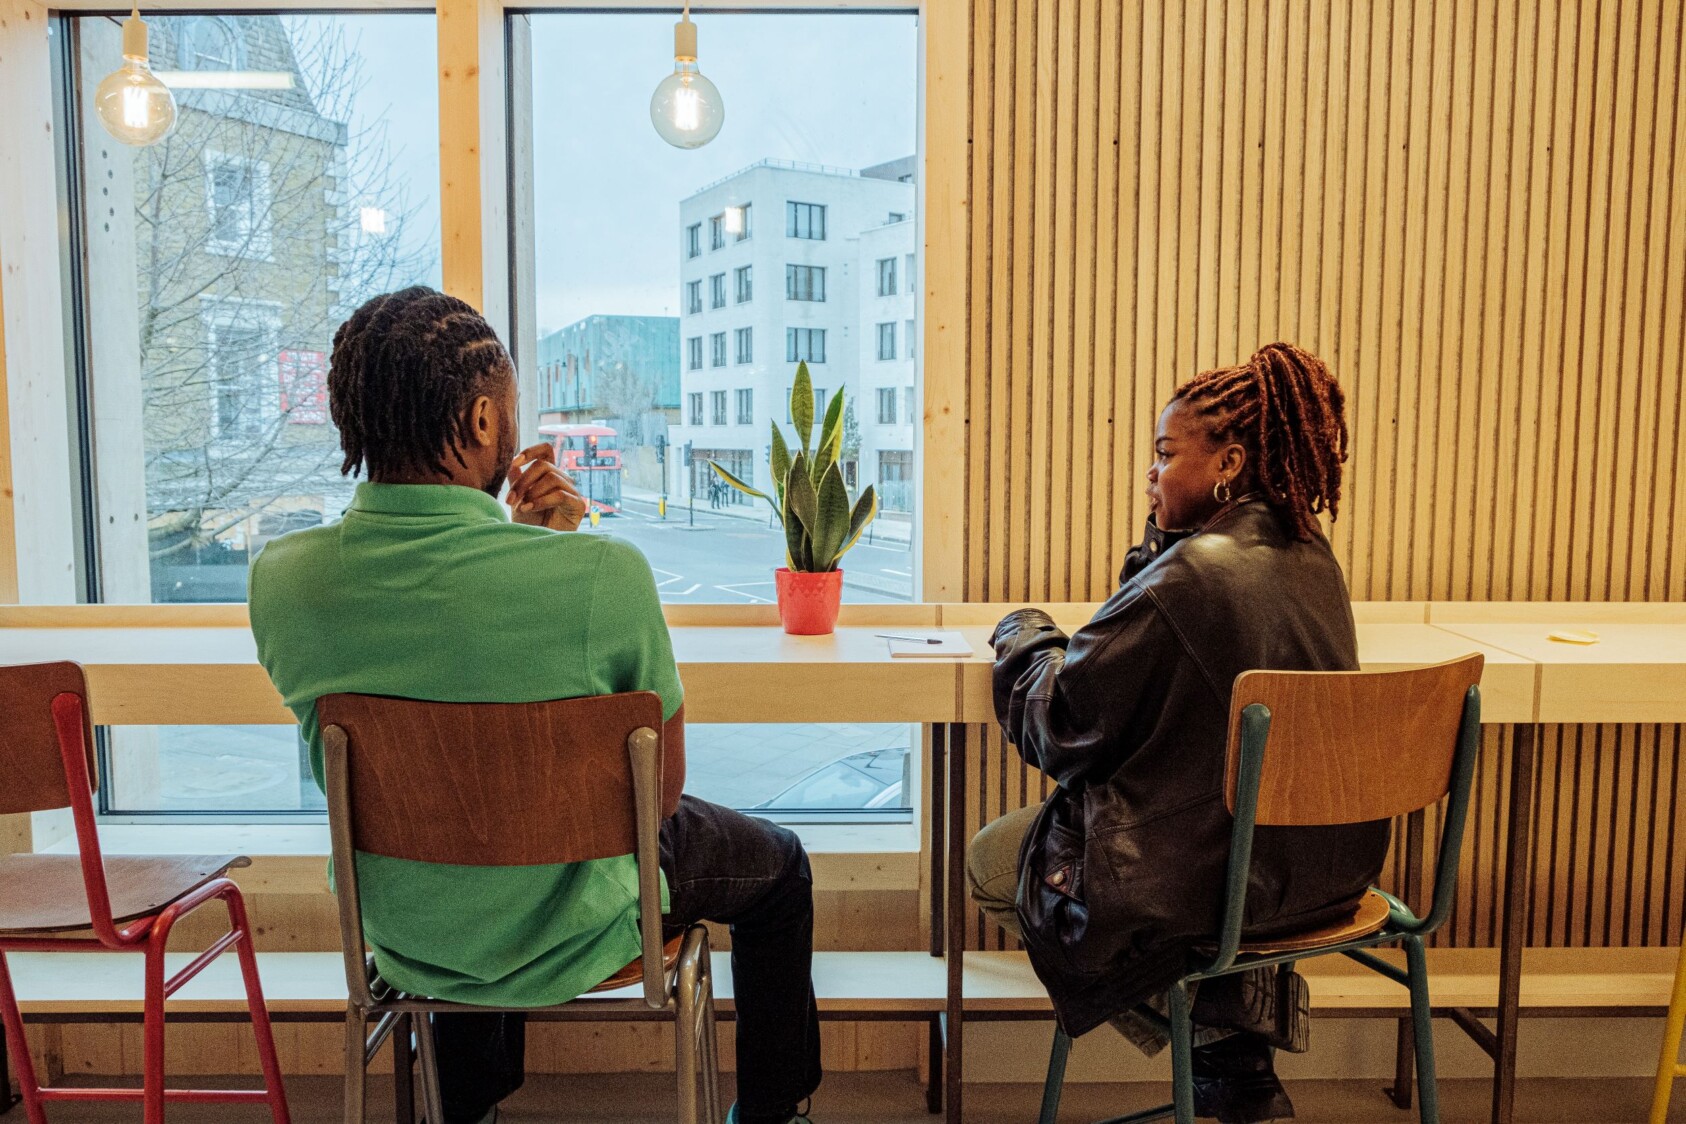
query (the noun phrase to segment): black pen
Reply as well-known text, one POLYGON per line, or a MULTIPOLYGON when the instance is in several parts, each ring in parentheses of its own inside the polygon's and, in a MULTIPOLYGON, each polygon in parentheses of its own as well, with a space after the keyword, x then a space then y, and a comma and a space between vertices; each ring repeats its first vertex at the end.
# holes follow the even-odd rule
POLYGON ((943 642, 940 638, 909 636, 884 634, 874 634, 880 638, 909 642, 932 644, 938 644, 943 642))

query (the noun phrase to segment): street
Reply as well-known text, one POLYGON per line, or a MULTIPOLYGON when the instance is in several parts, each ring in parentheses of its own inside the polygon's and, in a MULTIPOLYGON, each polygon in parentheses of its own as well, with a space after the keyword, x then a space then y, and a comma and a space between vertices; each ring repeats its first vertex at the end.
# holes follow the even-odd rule
MULTIPOLYGON (((772 570, 784 563, 783 531, 769 524, 767 505, 737 511, 762 515, 759 520, 723 514, 700 502, 692 516, 683 503, 669 502, 666 521, 659 519, 655 502, 628 494, 623 514, 603 517, 594 532, 614 534, 638 545, 652 564, 663 603, 774 603, 775 595, 772 570)), ((874 534, 871 542, 865 537, 845 556, 843 600, 848 603, 912 600, 912 557, 907 543, 874 534)))

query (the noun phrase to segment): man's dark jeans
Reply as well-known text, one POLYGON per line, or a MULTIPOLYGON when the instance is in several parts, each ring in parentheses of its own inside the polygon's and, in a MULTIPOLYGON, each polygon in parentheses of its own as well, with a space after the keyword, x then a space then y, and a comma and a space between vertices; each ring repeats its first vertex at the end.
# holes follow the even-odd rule
MULTIPOLYGON (((800 841, 791 830, 685 795, 676 813, 661 826, 661 863, 669 888, 668 936, 702 920, 731 925, 735 1001, 739 1115, 744 1124, 787 1121, 821 1080, 817 1011, 811 981, 813 911, 810 867, 800 841)), ((439 1015, 435 1021, 446 1124, 472 1124, 521 1085, 524 1074, 524 1014, 488 1012, 439 1015)))

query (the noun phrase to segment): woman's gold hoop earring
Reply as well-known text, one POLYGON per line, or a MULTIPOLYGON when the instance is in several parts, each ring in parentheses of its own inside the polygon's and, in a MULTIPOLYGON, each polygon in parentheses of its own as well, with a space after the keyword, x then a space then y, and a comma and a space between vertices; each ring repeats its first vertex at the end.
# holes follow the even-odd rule
POLYGON ((1232 491, 1228 480, 1221 478, 1213 485, 1213 492, 1214 500, 1222 505, 1230 502, 1232 497, 1232 491))

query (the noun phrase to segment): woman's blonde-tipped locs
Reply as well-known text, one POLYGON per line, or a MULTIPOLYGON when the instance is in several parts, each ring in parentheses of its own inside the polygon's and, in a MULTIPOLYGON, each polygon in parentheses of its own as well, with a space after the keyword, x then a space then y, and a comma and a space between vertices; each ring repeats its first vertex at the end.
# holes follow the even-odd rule
POLYGON ((1292 344, 1278 342, 1261 347, 1246 364, 1204 372, 1179 387, 1174 397, 1187 403, 1206 421, 1214 440, 1241 442, 1253 457, 1256 484, 1268 500, 1287 514, 1298 538, 1311 539, 1319 532, 1318 515, 1327 509, 1332 520, 1338 515, 1343 465, 1347 458, 1348 434, 1344 413, 1344 393, 1323 361, 1292 344))

